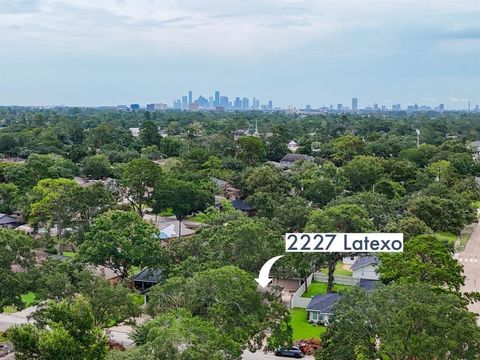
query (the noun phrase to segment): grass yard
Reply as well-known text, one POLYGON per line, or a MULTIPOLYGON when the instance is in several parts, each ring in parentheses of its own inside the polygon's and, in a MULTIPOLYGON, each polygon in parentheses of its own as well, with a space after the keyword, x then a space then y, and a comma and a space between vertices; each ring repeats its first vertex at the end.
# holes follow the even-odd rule
POLYGON ((73 258, 74 257, 76 256, 76 253, 71 251, 64 251, 63 254, 64 256, 73 258))
MULTIPOLYGON (((312 282, 305 293, 301 296, 303 297, 310 298, 316 295, 326 294, 327 292, 327 283, 317 282, 312 282)), ((352 287, 346 285, 336 284, 334 284, 334 291, 337 292, 341 292, 347 290, 352 287)))
POLYGON ((439 240, 444 241, 453 246, 455 243, 457 239, 457 235, 453 233, 449 232, 443 232, 439 231, 434 234, 439 240))
POLYGON ((293 331, 293 339, 294 341, 302 339, 310 339, 314 338, 318 339, 326 330, 326 328, 322 326, 313 325, 308 323, 306 310, 302 308, 294 308, 290 310, 291 316, 291 324, 293 331))
MULTIPOLYGON (((36 297, 35 293, 31 292, 21 295, 21 298, 23 303, 25 307, 29 307, 35 304, 36 297)), ((13 306, 5 306, 4 309, 3 313, 13 313, 19 311, 13 306)))
MULTIPOLYGON (((334 273, 335 275, 344 276, 352 276, 352 272, 343 268, 343 264, 340 260, 338 263, 337 261, 336 268, 334 273)), ((323 273, 326 274, 328 273, 328 269, 326 267, 319 270, 323 273)))
POLYGON ((0 332, 0 343, 2 343, 8 341, 7 337, 3 334, 5 333, 0 332))
POLYGON ((198 214, 196 215, 190 216, 185 219, 188 220, 202 223, 203 221, 202 222, 201 217, 199 218, 198 214))

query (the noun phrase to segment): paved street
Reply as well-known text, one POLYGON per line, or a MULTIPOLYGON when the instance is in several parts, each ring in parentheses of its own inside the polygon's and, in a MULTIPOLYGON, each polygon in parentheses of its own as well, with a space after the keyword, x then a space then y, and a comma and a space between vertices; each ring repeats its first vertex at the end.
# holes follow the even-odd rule
MULTIPOLYGON (((464 287, 462 287, 462 291, 466 292, 473 291, 480 291, 480 225, 476 224, 463 252, 457 253, 454 255, 464 267, 464 271, 466 278, 464 287)), ((469 309, 473 312, 480 314, 480 303, 469 304, 469 309)))
POLYGON ((0 316, 0 331, 4 331, 14 325, 18 325, 23 324, 28 322, 27 317, 33 313, 36 309, 36 305, 31 307, 27 308, 19 312, 8 314, 1 313, 0 316))

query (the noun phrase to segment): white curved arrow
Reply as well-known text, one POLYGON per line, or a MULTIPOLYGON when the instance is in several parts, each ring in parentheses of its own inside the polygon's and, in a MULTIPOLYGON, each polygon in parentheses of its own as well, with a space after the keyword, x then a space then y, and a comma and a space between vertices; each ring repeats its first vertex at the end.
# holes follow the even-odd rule
POLYGON ((271 268, 276 261, 284 256, 285 255, 280 255, 282 256, 277 256, 272 258, 265 263, 262 267, 259 273, 259 277, 255 279, 259 285, 263 287, 264 288, 269 285, 269 284, 272 280, 273 279, 269 278, 269 273, 271 268))

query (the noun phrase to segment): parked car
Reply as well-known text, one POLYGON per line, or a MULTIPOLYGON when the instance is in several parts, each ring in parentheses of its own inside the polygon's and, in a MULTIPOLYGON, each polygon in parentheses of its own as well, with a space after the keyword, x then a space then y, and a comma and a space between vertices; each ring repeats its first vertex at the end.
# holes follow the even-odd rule
POLYGON ((278 356, 290 357, 299 358, 303 358, 305 355, 301 349, 299 347, 293 346, 294 347, 286 348, 279 348, 275 351, 275 355, 278 356))

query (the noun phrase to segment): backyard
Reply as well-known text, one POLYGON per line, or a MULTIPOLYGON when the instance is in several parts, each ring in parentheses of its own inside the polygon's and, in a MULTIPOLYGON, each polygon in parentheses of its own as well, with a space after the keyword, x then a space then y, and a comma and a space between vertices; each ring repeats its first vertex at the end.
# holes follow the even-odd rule
MULTIPOLYGON (((344 262, 341 261, 337 262, 334 274, 336 275, 343 276, 352 276, 352 272, 343 268, 343 263, 344 262)), ((319 270, 323 273, 326 274, 328 273, 328 269, 326 267, 319 270)))
MULTIPOLYGON (((327 292, 327 283, 317 282, 312 282, 305 293, 301 296, 303 297, 310 298, 316 295, 326 294, 327 292)), ((347 285, 335 284, 334 285, 334 291, 339 293, 343 291, 347 290, 352 287, 347 285)))
MULTIPOLYGON (((25 308, 34 305, 36 298, 35 292, 34 294, 32 291, 21 296, 21 298, 25 308)), ((12 313, 17 312, 17 309, 15 307, 11 306, 6 306, 8 307, 5 307, 3 312, 6 313, 12 313)))
POLYGON ((291 316, 291 324, 293 331, 293 340, 307 339, 318 338, 326 331, 326 327, 310 324, 307 320, 307 313, 305 309, 301 308, 294 308, 290 310, 291 316))

